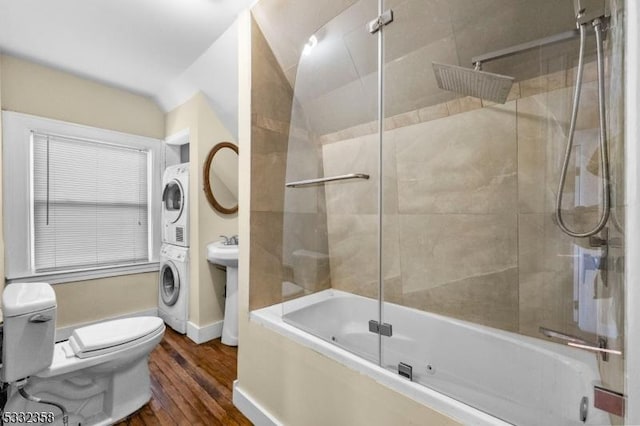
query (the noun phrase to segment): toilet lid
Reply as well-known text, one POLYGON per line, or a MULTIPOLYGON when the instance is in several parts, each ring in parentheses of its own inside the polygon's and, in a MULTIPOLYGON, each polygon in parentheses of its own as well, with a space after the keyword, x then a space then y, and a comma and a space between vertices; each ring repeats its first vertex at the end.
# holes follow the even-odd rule
POLYGON ((118 350, 124 345, 130 344, 137 340, 154 333, 164 328, 163 320, 157 317, 135 317, 108 321, 76 329, 70 338, 69 342, 76 356, 84 358, 106 353, 112 350, 104 350, 110 348, 114 350, 118 350))

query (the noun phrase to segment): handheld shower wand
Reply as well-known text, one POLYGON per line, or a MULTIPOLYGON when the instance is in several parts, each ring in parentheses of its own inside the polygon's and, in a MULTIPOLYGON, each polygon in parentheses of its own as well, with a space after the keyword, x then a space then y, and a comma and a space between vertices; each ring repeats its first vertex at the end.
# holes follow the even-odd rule
POLYGON ((602 230, 608 221, 610 212, 609 167, 606 132, 604 62, 602 27, 602 18, 596 18, 591 22, 595 32, 597 55, 598 95, 599 119, 599 135, 600 161, 602 165, 601 177, 602 193, 602 211, 598 222, 591 230, 580 232, 570 229, 564 220, 562 213, 562 201, 576 127, 584 67, 584 60, 586 32, 586 23, 579 24, 580 38, 579 58, 576 76, 576 83, 573 100, 573 105, 567 143, 557 193, 555 215, 558 225, 563 232, 571 237, 582 238, 593 236, 602 230))

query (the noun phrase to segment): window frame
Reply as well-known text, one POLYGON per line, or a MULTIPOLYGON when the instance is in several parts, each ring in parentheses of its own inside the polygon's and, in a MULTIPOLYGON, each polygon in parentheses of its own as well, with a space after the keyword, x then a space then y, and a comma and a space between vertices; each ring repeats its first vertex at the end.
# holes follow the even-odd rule
POLYGON ((3 221, 5 240, 5 274, 8 282, 46 281, 52 284, 115 276, 157 271, 159 267, 159 250, 161 243, 161 225, 160 208, 162 185, 162 167, 165 161, 165 152, 163 140, 51 119, 16 112, 2 111, 3 144, 3 221), (31 135, 34 132, 55 134, 147 151, 149 164, 148 181, 149 261, 143 263, 41 272, 37 273, 33 268, 33 236, 32 207, 33 155, 31 135))

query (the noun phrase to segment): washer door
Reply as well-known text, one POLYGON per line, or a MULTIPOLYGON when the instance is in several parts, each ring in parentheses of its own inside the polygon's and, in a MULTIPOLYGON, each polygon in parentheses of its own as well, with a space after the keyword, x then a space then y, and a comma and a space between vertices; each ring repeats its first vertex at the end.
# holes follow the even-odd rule
POLYGON ((160 291, 163 302, 168 306, 172 306, 176 303, 179 296, 180 288, 180 279, 176 266, 171 262, 163 263, 160 273, 160 291))
POLYGON ((185 195, 181 184, 177 179, 173 179, 165 185, 163 192, 163 211, 165 220, 169 223, 175 223, 180 218, 184 208, 185 195))

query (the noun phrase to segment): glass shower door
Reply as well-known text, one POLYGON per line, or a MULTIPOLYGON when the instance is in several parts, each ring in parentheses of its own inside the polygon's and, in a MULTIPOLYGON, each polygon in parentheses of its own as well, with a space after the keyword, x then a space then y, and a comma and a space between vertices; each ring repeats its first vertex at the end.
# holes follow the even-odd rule
POLYGON ((375 363, 379 360, 379 335, 369 331, 369 321, 379 321, 378 246, 378 161, 379 157, 377 68, 378 48, 376 37, 367 32, 367 22, 377 16, 377 2, 362 0, 349 7, 310 36, 298 63, 295 79, 291 122, 288 141, 283 233, 283 262, 287 273, 283 285, 283 320, 375 363))
MULTIPOLYGON (((622 187, 623 141, 620 122, 622 115, 622 1, 607 2, 608 24, 605 37, 608 138, 611 171, 612 214, 605 233, 599 233, 595 239, 569 237, 560 230, 555 220, 555 199, 568 134, 579 47, 573 1, 542 0, 534 2, 455 0, 384 0, 384 8, 393 10, 394 21, 383 28, 384 86, 382 97, 384 108, 382 204, 383 311, 381 322, 392 324, 393 336, 382 338, 381 363, 385 368, 515 424, 568 424, 581 421, 582 406, 587 407, 587 424, 621 423, 622 419, 594 406, 594 384, 616 393, 624 393, 623 342, 623 249, 622 187), (514 52, 501 58, 485 60, 479 67, 488 74, 473 73, 475 62, 505 49, 514 52), (515 52, 527 42, 539 46, 515 52), (546 43, 553 37, 567 37, 556 43, 546 43), (609 353, 598 352, 599 345, 605 345, 609 353), (497 99, 501 89, 507 99, 497 99)), ((586 40, 585 71, 575 139, 563 202, 569 224, 583 231, 597 223, 602 194, 598 144, 597 76, 595 38, 590 24, 586 40)))

